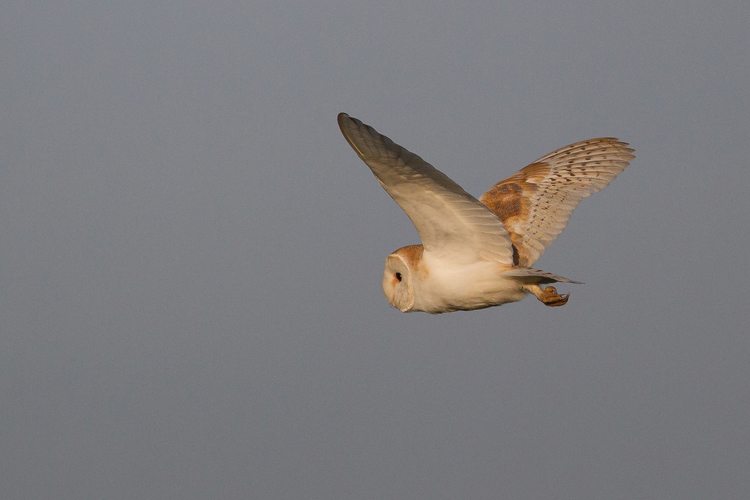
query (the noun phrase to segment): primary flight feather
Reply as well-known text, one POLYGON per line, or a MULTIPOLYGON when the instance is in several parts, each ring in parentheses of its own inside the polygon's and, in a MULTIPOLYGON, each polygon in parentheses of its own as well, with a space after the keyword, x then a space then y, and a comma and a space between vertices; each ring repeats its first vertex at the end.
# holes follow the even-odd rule
POLYGON ((383 278, 383 290, 390 304, 404 312, 422 311, 434 314, 459 310, 479 309, 521 300, 530 292, 547 306, 562 306, 570 295, 560 296, 552 285, 542 289, 541 285, 557 282, 578 283, 531 267, 566 226, 571 214, 582 198, 607 186, 634 158, 633 149, 614 138, 593 139, 572 144, 544 156, 493 187, 477 200, 444 174, 425 161, 358 120, 342 112, 338 117, 339 128, 350 145, 370 168, 383 187, 408 215, 422 239, 422 245, 411 245, 395 251, 387 257, 383 278))

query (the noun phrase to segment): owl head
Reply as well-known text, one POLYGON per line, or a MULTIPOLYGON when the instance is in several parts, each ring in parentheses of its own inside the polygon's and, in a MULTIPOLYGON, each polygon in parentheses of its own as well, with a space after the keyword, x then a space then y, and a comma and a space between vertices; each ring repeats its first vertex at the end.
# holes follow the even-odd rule
POLYGON ((403 312, 408 312, 414 307, 414 289, 412 281, 412 273, 407 262, 402 256, 397 253, 393 253, 387 257, 384 270, 382 283, 384 294, 391 305, 403 312))
POLYGON ((422 245, 410 245, 397 250, 387 257, 383 277, 383 289, 386 297, 391 305, 403 312, 408 312, 414 310, 415 304, 415 280, 426 277, 426 268, 422 260, 424 248, 422 245))

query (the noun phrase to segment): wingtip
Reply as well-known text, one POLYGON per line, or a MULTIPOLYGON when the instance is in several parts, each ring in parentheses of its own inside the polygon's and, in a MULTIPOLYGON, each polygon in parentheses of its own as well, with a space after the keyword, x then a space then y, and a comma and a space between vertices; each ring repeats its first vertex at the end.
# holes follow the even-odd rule
POLYGON ((356 128, 358 120, 349 116, 347 113, 342 112, 338 114, 337 119, 338 124, 341 131, 348 140, 349 136, 348 129, 356 128))
POLYGON ((358 120, 356 118, 352 118, 351 116, 344 112, 342 112, 337 115, 337 119, 339 126, 343 129, 344 126, 348 123, 354 122, 355 124, 358 120))
POLYGON ((337 121, 339 125, 339 127, 343 130, 344 123, 349 117, 349 115, 343 112, 342 112, 337 115, 337 121))
POLYGON ((360 157, 363 158, 364 154, 354 141, 353 135, 357 135, 362 133, 358 129, 365 124, 354 118, 350 117, 347 113, 342 112, 337 115, 338 124, 341 132, 349 144, 360 157))

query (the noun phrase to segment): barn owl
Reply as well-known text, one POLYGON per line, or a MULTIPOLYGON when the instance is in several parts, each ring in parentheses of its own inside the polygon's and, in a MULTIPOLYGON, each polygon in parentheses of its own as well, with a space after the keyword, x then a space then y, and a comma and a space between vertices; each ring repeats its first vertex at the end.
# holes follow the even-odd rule
POLYGON ((531 293, 546 306, 561 306, 567 303, 570 294, 560 295, 550 283, 581 283, 531 267, 564 229, 573 211, 582 199, 603 188, 628 166, 635 150, 614 138, 598 138, 575 143, 546 155, 495 185, 478 199, 469 194, 447 176, 425 161, 358 120, 342 112, 338 117, 338 124, 346 140, 370 169, 386 191, 406 213, 418 231, 423 244, 404 246, 387 256, 382 282, 383 290, 389 304, 403 312, 421 311, 433 314, 480 309, 518 301, 531 293))

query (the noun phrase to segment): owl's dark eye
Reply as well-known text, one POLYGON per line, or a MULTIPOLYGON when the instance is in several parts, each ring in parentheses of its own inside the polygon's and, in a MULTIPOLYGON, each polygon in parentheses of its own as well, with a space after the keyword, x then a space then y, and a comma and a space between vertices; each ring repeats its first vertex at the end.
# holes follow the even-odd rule
POLYGON ((395 273, 396 280, 397 279, 400 283, 402 280, 402 276, 400 272, 399 272, 395 273))

